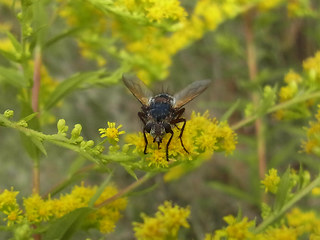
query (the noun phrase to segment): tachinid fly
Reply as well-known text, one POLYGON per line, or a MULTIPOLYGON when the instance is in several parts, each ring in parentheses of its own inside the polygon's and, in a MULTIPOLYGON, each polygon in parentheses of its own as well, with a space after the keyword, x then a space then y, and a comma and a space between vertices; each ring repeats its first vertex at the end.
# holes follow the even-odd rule
POLYGON ((183 126, 181 127, 179 137, 181 145, 186 152, 188 153, 183 143, 182 138, 186 123, 186 119, 182 117, 182 115, 186 109, 182 107, 204 91, 209 85, 211 81, 209 80, 202 80, 194 82, 176 94, 172 96, 166 93, 155 95, 146 86, 141 80, 135 77, 131 77, 123 76, 122 78, 125 85, 140 102, 142 105, 141 110, 138 115, 144 125, 143 132, 145 143, 144 155, 147 153, 147 147, 148 143, 146 133, 150 133, 154 140, 152 141, 158 143, 158 147, 160 150, 160 145, 165 134, 169 133, 171 135, 166 145, 166 158, 168 162, 168 149, 173 136, 172 126, 173 128, 178 123, 183 122, 183 126))

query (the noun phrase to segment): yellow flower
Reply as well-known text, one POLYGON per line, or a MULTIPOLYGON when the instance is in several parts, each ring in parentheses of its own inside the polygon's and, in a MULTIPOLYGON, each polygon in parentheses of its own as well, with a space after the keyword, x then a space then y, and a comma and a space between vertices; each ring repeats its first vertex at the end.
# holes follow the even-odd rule
POLYGON ((284 81, 288 84, 292 82, 299 83, 303 82, 302 81, 302 77, 297 73, 292 70, 290 70, 285 76, 284 81))
POLYGON ((150 6, 146 6, 145 9, 147 12, 146 16, 151 20, 149 21, 155 21, 160 22, 164 19, 182 20, 187 16, 187 12, 180 6, 180 2, 176 0, 163 0, 161 1, 151 1, 150 0, 151 4, 150 6))
POLYGON ((0 195, 0 211, 6 210, 8 208, 15 208, 17 205, 16 196, 20 193, 17 191, 13 191, 13 189, 12 187, 10 191, 9 192, 6 188, 0 195))
POLYGON ((315 79, 320 77, 320 51, 316 52, 315 56, 309 58, 304 61, 303 62, 303 66, 304 70, 308 72, 312 80, 316 80, 315 79))
POLYGON ((278 188, 278 184, 280 183, 280 178, 277 174, 277 170, 272 168, 273 169, 270 169, 268 174, 265 174, 265 179, 261 181, 261 184, 263 184, 265 188, 265 192, 269 192, 268 191, 272 193, 276 193, 278 188))
POLYGON ((305 128, 307 133, 307 141, 303 141, 302 144, 302 146, 305 152, 308 153, 313 153, 319 155, 320 153, 320 109, 320 105, 318 105, 318 111, 316 115, 317 122, 311 122, 309 123, 310 127, 309 128, 305 128))
POLYGON ((306 212, 302 212, 299 208, 295 208, 290 211, 290 212, 286 214, 287 221, 288 221, 288 226, 296 228, 296 231, 298 235, 302 235, 304 233, 309 233, 313 231, 314 227, 318 225, 319 222, 316 216, 315 212, 311 211, 306 212))
POLYGON ((125 131, 119 131, 119 130, 122 126, 123 125, 119 125, 117 128, 116 125, 114 122, 109 122, 108 120, 108 127, 107 129, 103 128, 100 128, 99 131, 101 135, 101 138, 106 137, 111 140, 118 142, 119 140, 118 136, 125 133, 125 131))
POLYGON ((319 196, 320 194, 320 187, 316 187, 312 189, 312 195, 317 196, 319 196))
POLYGON ((21 222, 23 218, 22 214, 22 210, 18 208, 15 208, 11 209, 11 208, 2 212, 8 216, 3 220, 7 220, 8 222, 7 221, 7 226, 11 226, 16 223, 20 223, 21 222))
POLYGON ((259 7, 260 9, 265 11, 268 10, 269 10, 276 7, 285 1, 283 0, 270 0, 266 1, 262 1, 259 3, 259 7))
POLYGON ((189 226, 187 219, 190 215, 190 211, 189 207, 185 208, 182 208, 176 205, 174 207, 171 202, 167 201, 164 204, 159 206, 157 211, 154 217, 149 217, 144 214, 141 215, 143 219, 143 223, 134 222, 133 224, 136 238, 139 240, 154 240, 173 239, 177 239, 179 229, 182 227, 188 228, 189 226))
POLYGON ((236 218, 234 216, 230 215, 225 217, 224 218, 225 222, 229 223, 225 230, 229 239, 238 240, 247 239, 253 236, 253 235, 249 230, 249 228, 255 225, 254 221, 248 221, 248 217, 244 217, 241 221, 237 222, 236 218))
POLYGON ((54 214, 53 201, 49 200, 45 201, 37 194, 33 194, 29 197, 24 199, 23 203, 25 208, 25 215, 28 220, 29 221, 35 223, 46 221, 48 221, 54 214))
POLYGON ((290 240, 296 240, 298 239, 298 235, 295 228, 289 228, 285 226, 282 226, 278 228, 271 228, 267 230, 264 234, 261 235, 265 236, 260 239, 271 240, 283 240, 281 239, 290 240))
POLYGON ((297 91, 297 88, 296 84, 290 84, 290 85, 282 87, 281 86, 279 94, 280 100, 281 102, 286 101, 293 98, 297 91))

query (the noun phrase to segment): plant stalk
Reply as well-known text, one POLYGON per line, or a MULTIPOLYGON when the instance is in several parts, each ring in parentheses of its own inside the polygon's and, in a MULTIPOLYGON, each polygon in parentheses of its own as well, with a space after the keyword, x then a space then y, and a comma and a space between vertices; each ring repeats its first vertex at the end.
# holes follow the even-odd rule
MULTIPOLYGON (((253 30, 253 19, 255 14, 255 10, 250 10, 245 13, 244 19, 245 27, 245 33, 247 48, 247 62, 249 74, 250 81, 255 82, 257 77, 257 71, 258 73, 257 65, 256 50, 254 41, 253 30)), ((257 142, 257 149, 259 168, 259 176, 262 180, 266 171, 266 148, 264 132, 264 123, 262 117, 260 117, 255 119, 255 130, 257 142)), ((259 97, 257 93, 253 92, 251 96, 253 103, 254 107, 257 108, 259 104, 259 97)))

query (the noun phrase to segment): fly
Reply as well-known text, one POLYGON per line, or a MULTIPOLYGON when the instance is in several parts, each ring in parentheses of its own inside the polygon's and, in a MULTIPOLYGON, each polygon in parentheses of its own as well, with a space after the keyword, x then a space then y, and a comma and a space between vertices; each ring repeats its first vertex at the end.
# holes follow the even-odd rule
POLYGON ((176 127, 180 130, 179 139, 182 146, 186 153, 189 153, 185 147, 182 140, 183 133, 186 125, 186 119, 182 117, 185 110, 183 106, 192 100, 204 91, 209 85, 211 81, 209 80, 204 80, 196 81, 189 85, 185 88, 172 96, 166 93, 155 95, 153 93, 140 79, 133 77, 128 78, 124 75, 122 78, 125 85, 140 102, 142 105, 141 110, 138 115, 144 125, 143 129, 143 133, 145 144, 144 154, 148 153, 147 152, 148 141, 145 133, 149 133, 153 138, 153 142, 157 142, 159 150, 163 137, 167 134, 171 134, 171 135, 166 145, 166 158, 168 162, 168 149, 173 136, 172 127, 176 127), (178 128, 177 124, 183 122, 181 129, 178 128))

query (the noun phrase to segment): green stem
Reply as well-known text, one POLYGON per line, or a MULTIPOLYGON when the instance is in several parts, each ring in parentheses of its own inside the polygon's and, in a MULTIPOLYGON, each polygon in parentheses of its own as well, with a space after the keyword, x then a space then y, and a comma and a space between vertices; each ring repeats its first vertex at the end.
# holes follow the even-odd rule
POLYGON ((148 172, 150 173, 147 173, 141 178, 135 182, 125 188, 116 194, 97 205, 95 205, 96 208, 100 208, 108 204, 125 195, 132 191, 142 184, 155 175, 155 173, 148 172))
POLYGON ((295 194, 293 198, 286 203, 281 209, 270 216, 263 221, 260 225, 256 227, 255 232, 256 233, 262 232, 264 229, 274 222, 280 217, 290 208, 297 202, 310 192, 311 192, 312 189, 320 184, 320 175, 307 186, 303 189, 302 189, 297 193, 295 194))
MULTIPOLYGON (((276 105, 270 108, 265 112, 268 114, 272 113, 279 110, 287 108, 295 104, 306 101, 307 100, 315 98, 320 98, 320 91, 316 91, 318 92, 310 93, 306 93, 303 95, 297 97, 290 100, 276 105)), ((259 115, 255 115, 246 118, 231 126, 232 130, 236 130, 254 121, 259 117, 261 117, 259 115)))

